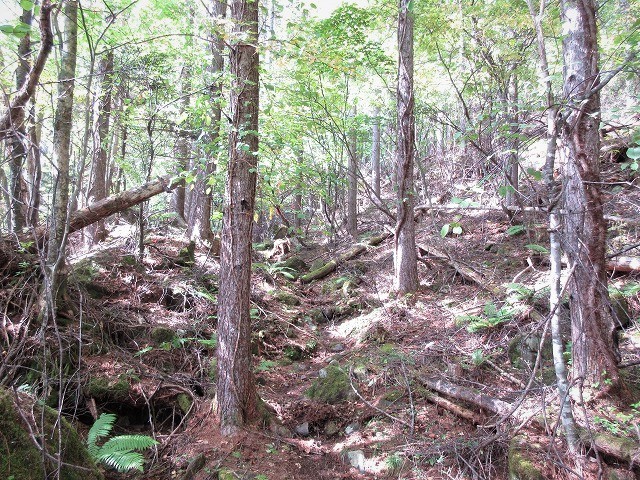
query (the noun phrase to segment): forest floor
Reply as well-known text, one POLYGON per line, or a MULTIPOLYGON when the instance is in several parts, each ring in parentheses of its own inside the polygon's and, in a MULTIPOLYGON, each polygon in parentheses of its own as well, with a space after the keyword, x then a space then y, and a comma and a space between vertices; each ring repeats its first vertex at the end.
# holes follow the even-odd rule
MULTIPOLYGON (((234 440, 219 436, 214 415, 217 271, 218 261, 207 247, 199 244, 192 260, 186 249, 188 243, 179 230, 164 226, 148 231, 144 261, 136 259, 133 227, 125 223, 114 224, 110 238, 98 247, 72 258, 71 290, 83 301, 83 326, 70 325, 67 334, 83 343, 76 391, 72 391, 75 416, 88 426, 101 411, 118 414, 117 432, 152 434, 160 443, 141 478, 164 479, 416 479, 509 478, 509 469, 519 468, 532 478, 567 478, 563 439, 555 430, 558 399, 548 338, 543 342, 548 311, 547 260, 536 245, 548 245, 544 213, 520 213, 510 220, 502 210, 462 209, 425 215, 418 225, 420 291, 400 299, 391 295, 393 266, 391 238, 338 267, 333 274, 308 284, 286 277, 315 268, 354 246, 345 240, 329 245, 317 237, 293 244, 292 252, 272 259, 270 250, 255 249, 252 306, 255 371, 259 394, 274 415, 234 440), (430 386, 435 380, 519 407, 516 415, 505 419, 453 395, 437 394, 430 386), (442 224, 458 222, 463 228, 461 235, 439 236, 442 224), (293 256, 302 261, 293 272, 277 263, 293 256)), ((637 274, 615 274, 610 283, 621 292, 621 311, 630 319, 621 330, 623 364, 640 359, 640 306, 637 274)), ((591 431, 637 438, 638 409, 602 405, 591 419, 591 431)), ((621 223, 612 225, 612 252, 639 241, 640 227, 621 223)), ((640 199, 629 197, 637 186, 630 186, 609 213, 635 218, 640 199)), ((623 371, 628 382, 638 389, 639 367, 631 366, 623 371)), ((609 459, 609 467, 618 469, 616 478, 635 478, 635 473, 609 459)), ((384 232, 372 230, 382 223, 371 216, 361 240, 384 232)), ((107 473, 107 478, 133 478, 132 474, 107 473)))

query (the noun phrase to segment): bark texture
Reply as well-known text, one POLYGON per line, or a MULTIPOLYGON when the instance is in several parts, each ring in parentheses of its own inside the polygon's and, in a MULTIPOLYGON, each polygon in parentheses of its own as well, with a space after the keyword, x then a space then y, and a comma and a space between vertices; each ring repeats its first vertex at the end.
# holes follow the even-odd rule
POLYGON ((413 213, 415 201, 415 195, 413 183, 415 126, 413 82, 413 41, 414 19, 413 13, 410 9, 411 0, 400 0, 398 24, 399 72, 397 93, 398 123, 398 142, 396 163, 397 181, 397 209, 394 251, 394 287, 397 293, 402 295, 416 291, 418 286, 417 258, 415 240, 415 224, 413 220, 413 213))
MULTIPOLYGON (((193 239, 197 237, 211 241, 214 237, 211 227, 212 199, 212 192, 208 182, 209 177, 215 172, 216 166, 215 162, 219 151, 222 87, 222 76, 224 69, 224 40, 217 27, 210 37, 213 60, 210 69, 212 77, 212 82, 210 88, 212 129, 208 134, 208 146, 206 152, 207 160, 205 166, 198 164, 197 168, 196 183, 191 202, 192 206, 188 223, 188 236, 193 239)), ((212 0, 210 7, 211 13, 214 21, 222 21, 226 18, 227 0, 212 0)))
POLYGON ((372 129, 372 156, 371 160, 372 166, 372 186, 376 200, 380 199, 381 192, 380 169, 381 143, 380 120, 380 109, 376 108, 374 112, 374 121, 372 129))
MULTIPOLYGON (((348 161, 347 174, 348 178, 347 201, 347 231, 353 239, 357 239, 358 232, 357 225, 357 138, 355 125, 352 125, 351 129, 348 136, 348 161)), ((355 124, 355 119, 357 112, 354 106, 352 113, 352 120, 355 124)))
POLYGON ((563 111, 563 121, 560 132, 565 163, 565 218, 566 252, 570 269, 575 271, 570 284, 570 303, 572 334, 573 378, 589 387, 599 385, 600 393, 620 394, 623 385, 618 369, 619 354, 617 336, 608 298, 605 256, 606 224, 603 214, 603 203, 599 186, 601 181, 599 166, 599 135, 600 109, 596 9, 594 0, 562 0, 564 75, 564 95, 569 107, 563 111))
MULTIPOLYGON (((110 125, 111 109, 113 64, 114 60, 112 51, 109 51, 100 61, 98 65, 98 76, 100 80, 100 93, 98 107, 98 114, 94 134, 94 152, 91 184, 88 197, 88 203, 93 203, 107 197, 108 193, 107 188, 108 152, 108 141, 110 125)), ((89 230, 90 243, 95 244, 105 239, 107 235, 106 225, 102 220, 95 223, 89 230)))
MULTIPOLYGON (((9 161, 11 184, 11 224, 14 232, 19 232, 27 226, 28 192, 26 183, 23 177, 23 169, 27 155, 27 145, 28 141, 26 124, 25 120, 26 114, 22 111, 19 123, 15 124, 7 143, 9 148, 9 161)), ((31 53, 31 35, 27 33, 20 41, 18 47, 18 65, 16 69, 16 88, 18 92, 25 84, 30 67, 31 53)), ((32 26, 32 10, 23 10, 20 20, 26 25, 32 26)), ((26 103, 23 110, 27 110, 26 103)))
POLYGON ((252 370, 251 351, 250 287, 251 273, 252 231, 255 201, 257 174, 259 83, 259 60, 256 46, 258 35, 258 2, 254 0, 234 0, 230 7, 234 26, 234 43, 230 49, 230 68, 233 78, 230 101, 232 125, 229 141, 229 163, 226 183, 221 252, 218 315, 218 359, 217 412, 223 434, 232 434, 245 424, 256 419, 258 415, 258 399, 252 370))
POLYGON ((53 203, 53 210, 50 216, 50 234, 48 246, 46 263, 50 282, 47 289, 50 294, 50 301, 46 304, 51 310, 48 315, 54 315, 56 308, 56 303, 64 294, 64 277, 62 272, 65 261, 65 255, 67 235, 67 223, 69 192, 69 168, 72 124, 73 118, 73 97, 75 81, 78 25, 77 26, 78 0, 69 0, 64 7, 64 31, 61 49, 61 62, 58 80, 58 99, 54 122, 53 143, 53 151, 57 174, 54 184, 53 203))
POLYGON ((53 34, 51 26, 51 13, 53 6, 49 0, 43 0, 41 10, 39 22, 40 22, 41 44, 38 54, 28 75, 21 88, 16 94, 10 103, 8 108, 0 118, 0 140, 7 138, 11 133, 16 125, 20 125, 24 121, 25 115, 24 107, 35 93, 40 77, 52 48, 53 44, 53 34))

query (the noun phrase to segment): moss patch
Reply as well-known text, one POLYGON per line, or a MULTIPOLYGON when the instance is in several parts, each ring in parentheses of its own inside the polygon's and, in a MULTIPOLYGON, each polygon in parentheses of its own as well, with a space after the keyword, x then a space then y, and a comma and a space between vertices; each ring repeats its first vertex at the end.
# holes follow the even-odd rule
POLYGON ((315 380, 312 386, 308 389, 306 393, 309 398, 325 403, 333 404, 351 398, 352 394, 351 385, 347 373, 338 365, 330 365, 319 372, 319 378, 315 380))
POLYGON ((96 398, 102 401, 112 401, 117 402, 122 401, 128 398, 130 388, 129 381, 123 377, 119 378, 116 382, 112 382, 108 379, 104 377, 92 377, 89 381, 85 388, 85 392, 88 397, 96 398))
POLYGON ((533 462, 525 450, 526 438, 520 436, 512 439, 509 450, 508 464, 509 466, 509 476, 510 480, 544 480, 544 475, 533 462))
MULTIPOLYGON (((11 394, 0 388, 0 478, 5 479, 13 478, 17 480, 39 480, 46 477, 55 471, 56 465, 43 465, 41 454, 33 443, 16 410, 11 394)), ((102 475, 93 462, 77 433, 64 418, 58 420, 57 412, 45 406, 42 417, 42 407, 33 405, 35 419, 44 418, 44 425, 42 429, 44 434, 39 440, 45 442, 48 450, 52 455, 61 450, 62 460, 66 464, 79 466, 89 470, 82 470, 64 466, 60 478, 67 480, 102 480, 102 475), (58 425, 62 430, 62 442, 61 449, 58 443, 58 425)), ((21 397, 28 401, 28 397, 21 397)))

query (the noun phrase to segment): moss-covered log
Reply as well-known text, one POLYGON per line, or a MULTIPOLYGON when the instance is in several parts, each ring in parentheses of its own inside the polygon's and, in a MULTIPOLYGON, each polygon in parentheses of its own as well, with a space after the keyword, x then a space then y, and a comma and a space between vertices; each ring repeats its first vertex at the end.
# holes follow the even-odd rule
POLYGON ((325 277, 337 269, 338 266, 358 256, 367 250, 367 248, 379 245, 385 240, 391 236, 390 234, 384 234, 379 236, 373 237, 366 242, 355 246, 343 254, 325 264, 321 267, 299 278, 302 283, 308 283, 325 277))

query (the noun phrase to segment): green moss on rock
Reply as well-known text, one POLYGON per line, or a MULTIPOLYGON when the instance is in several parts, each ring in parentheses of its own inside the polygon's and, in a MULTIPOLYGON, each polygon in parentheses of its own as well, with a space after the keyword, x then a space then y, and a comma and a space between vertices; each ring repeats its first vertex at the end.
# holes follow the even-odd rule
POLYGON ((157 327, 151 330, 151 339, 158 345, 165 343, 171 342, 176 336, 175 331, 169 328, 165 327, 157 327))
POLYGON ((325 403, 332 404, 348 399, 352 397, 352 390, 348 375, 339 365, 330 365, 320 371, 318 379, 316 379, 306 393, 309 398, 325 403))
POLYGON ((283 304, 289 306, 295 306, 300 305, 301 301, 298 297, 290 293, 283 291, 278 291, 273 294, 273 298, 283 304))
POLYGON ((92 377, 89 381, 85 388, 86 396, 98 399, 102 401, 122 401, 129 397, 130 386, 128 380, 124 377, 119 378, 117 381, 113 382, 104 377, 92 377))
POLYGON ((530 457, 525 450, 526 440, 524 437, 519 436, 512 439, 509 450, 508 464, 509 466, 509 476, 510 480, 544 480, 545 477, 538 467, 534 464, 530 457))
MULTIPOLYGON (((42 457, 39 451, 33 443, 27 429, 22 423, 22 419, 18 414, 11 394, 0 388, 0 478, 5 479, 13 478, 17 480, 39 480, 53 474, 58 465, 51 464, 43 464, 42 457)), ((44 418, 43 433, 39 440, 45 442, 49 453, 54 454, 60 450, 63 462, 68 465, 76 465, 84 469, 63 466, 60 478, 66 480, 103 480, 102 475, 93 462, 78 434, 64 418, 60 418, 55 410, 35 404, 29 406, 27 410, 34 410, 33 417, 37 419, 44 418), (62 428, 62 446, 58 444, 58 427, 62 428)), ((29 397, 20 396, 26 402, 34 402, 29 397)))

